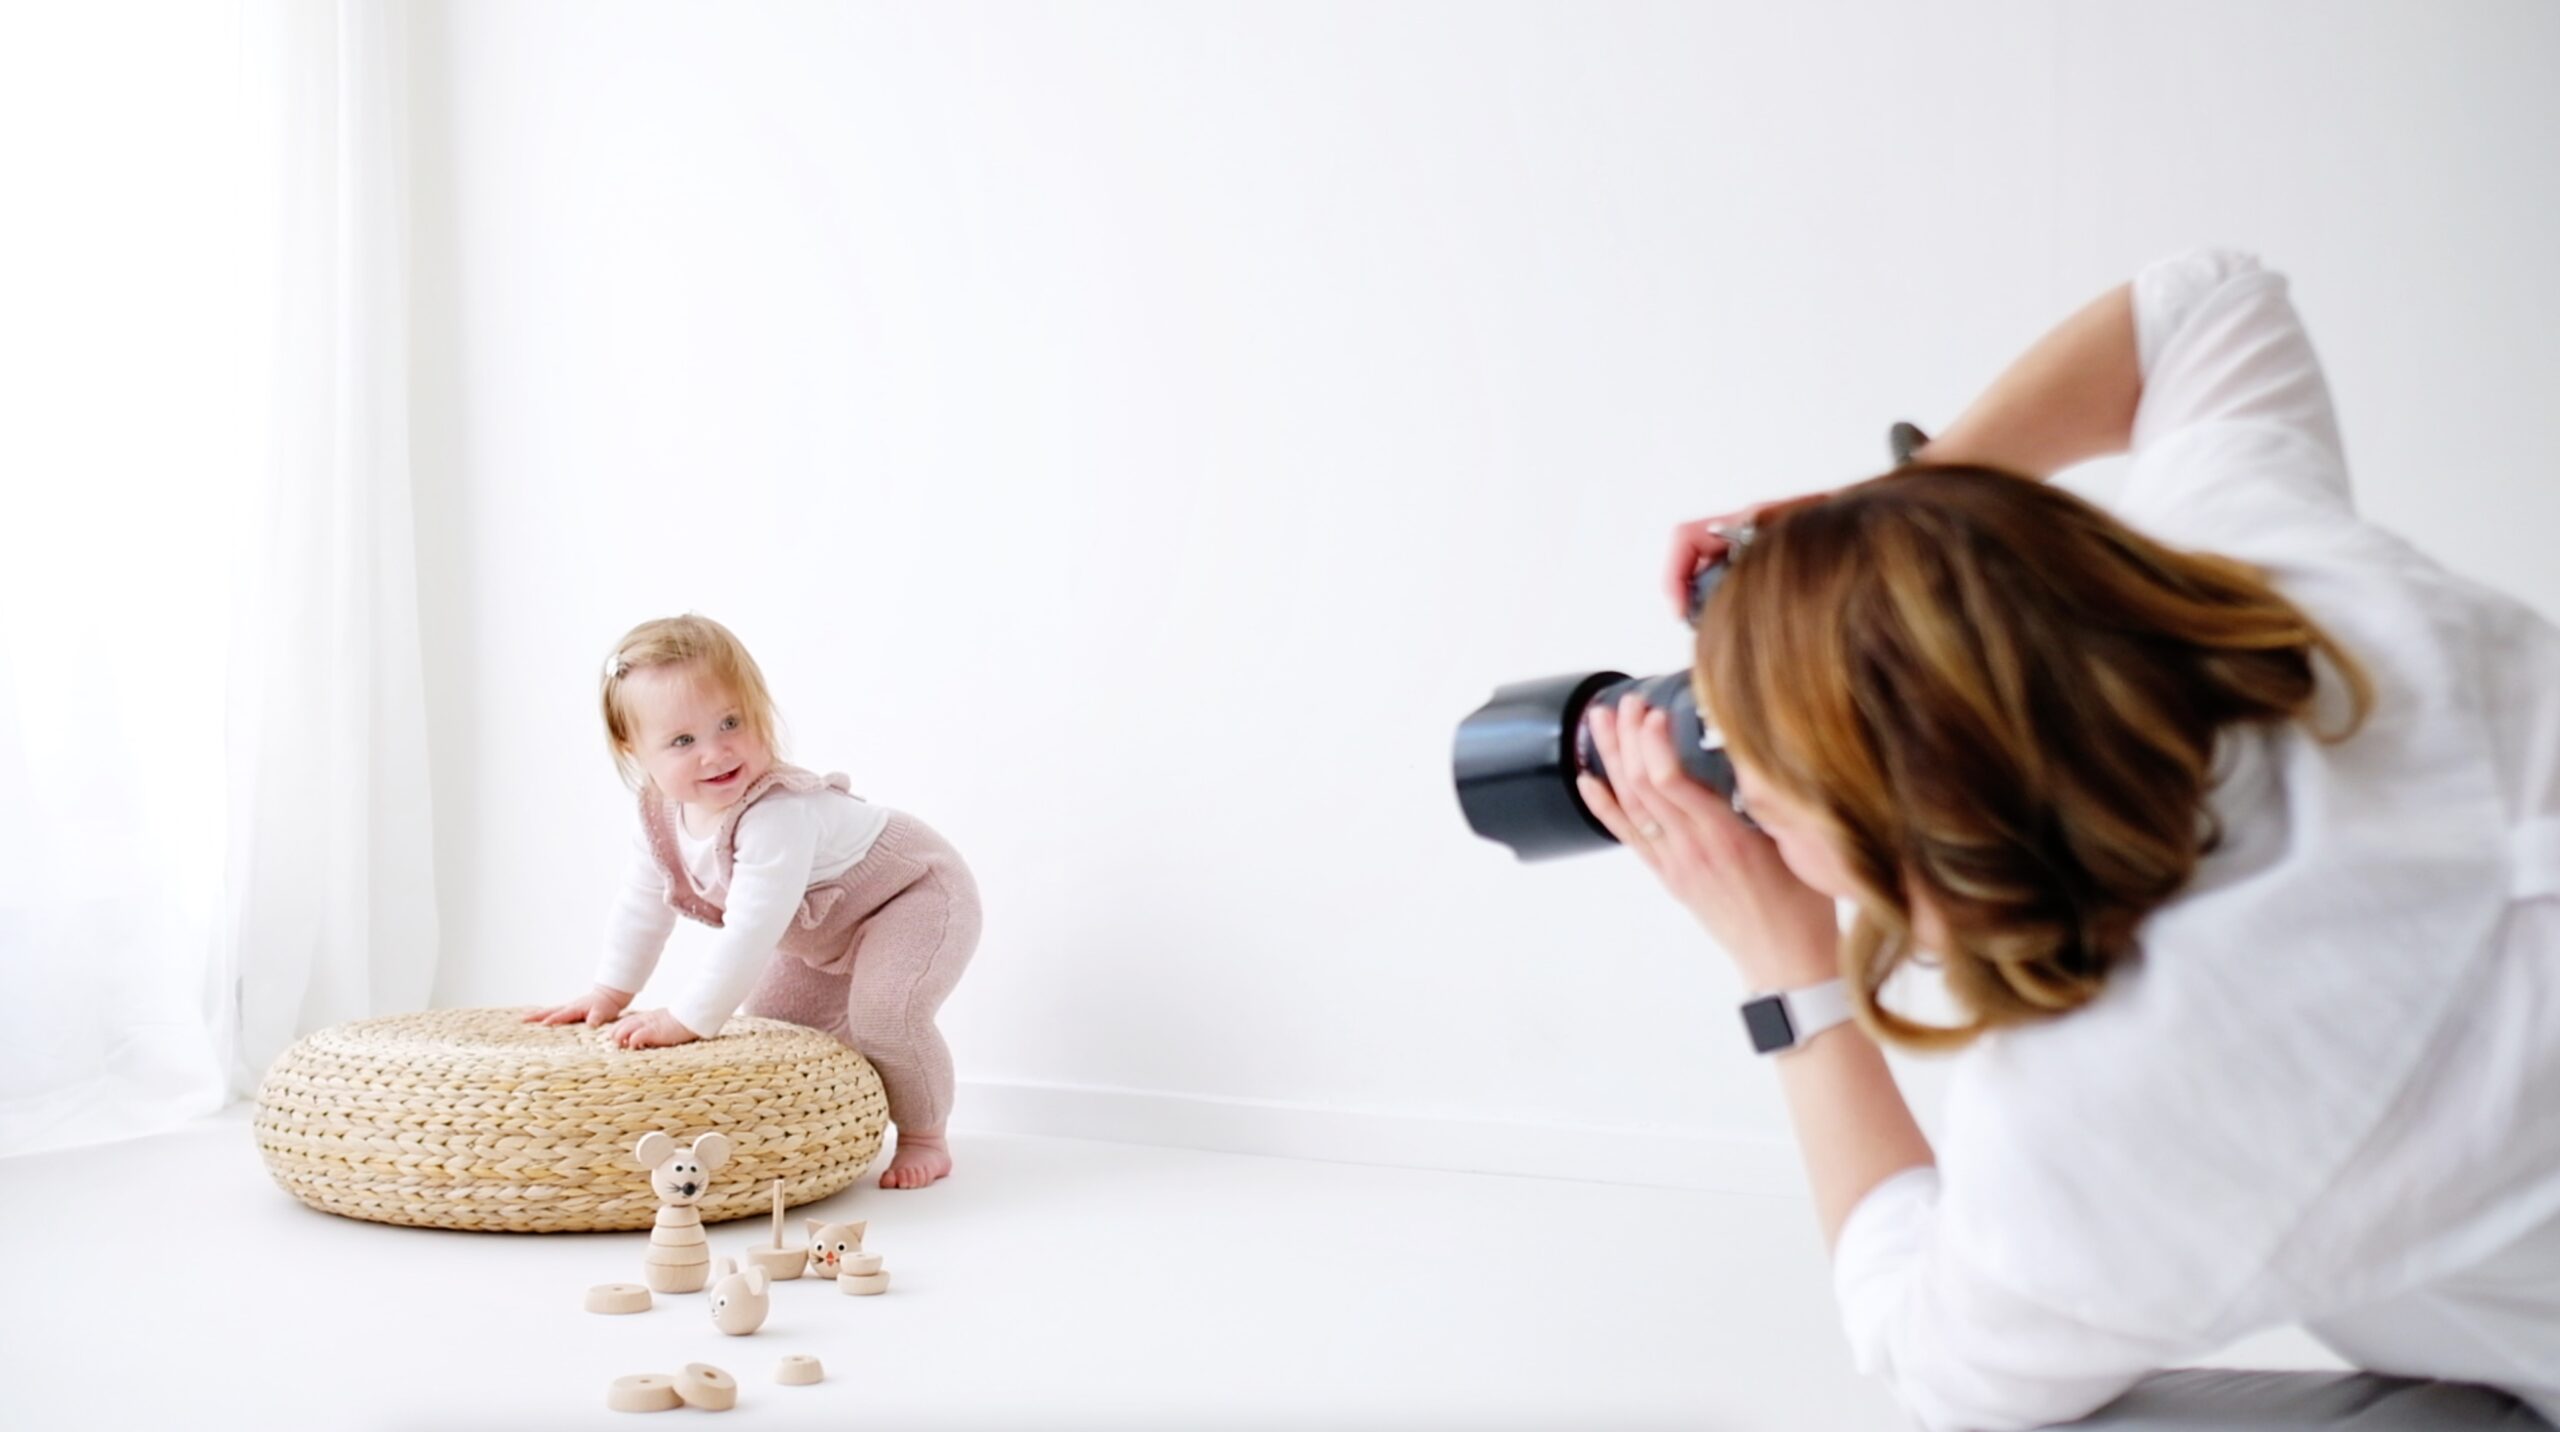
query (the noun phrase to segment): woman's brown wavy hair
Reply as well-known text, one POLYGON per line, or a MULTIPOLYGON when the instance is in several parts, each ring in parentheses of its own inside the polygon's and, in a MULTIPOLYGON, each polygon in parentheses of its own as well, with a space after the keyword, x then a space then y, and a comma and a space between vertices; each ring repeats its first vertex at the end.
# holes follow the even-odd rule
POLYGON ((2217 732, 2234 723, 2312 720, 2321 664, 2346 685, 2347 719, 2322 739, 2344 740, 2371 709, 2372 685, 2354 659, 2248 564, 2160 546, 2080 498, 2043 483, 1982 468, 1919 466, 1766 513, 1698 623, 1698 691, 1736 758, 1828 820, 1861 906, 1840 954, 1859 1019, 1880 1038, 1918 1050, 1957 1048, 1991 1029, 2069 1012, 2096 997, 2111 970, 2134 953, 2140 922, 2185 885, 2218 838, 2207 804, 2217 732), (1925 898, 1944 924, 1943 978, 1968 1023, 1927 1025, 1883 1007, 1877 995, 1912 952, 1914 896, 1925 898))

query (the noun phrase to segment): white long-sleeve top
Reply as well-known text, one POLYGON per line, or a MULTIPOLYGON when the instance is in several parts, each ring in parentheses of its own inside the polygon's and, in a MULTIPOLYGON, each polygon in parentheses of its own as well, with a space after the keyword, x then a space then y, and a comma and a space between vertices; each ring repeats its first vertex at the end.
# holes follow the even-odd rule
MULTIPOLYGON (((696 894, 722 908, 722 923, 695 980, 666 1007, 677 1021, 701 1037, 716 1036, 759 977, 811 886, 844 875, 868 853, 889 818, 889 809, 828 788, 801 792, 778 788, 765 792, 736 822, 734 863, 723 880, 715 837, 694 837, 678 817, 673 821, 684 875, 696 894)), ((630 872, 608 918, 597 981, 609 988, 637 993, 655 968, 677 919, 645 828, 637 833, 630 872)))
POLYGON ((2034 1427, 2087 1414, 2145 1375, 2264 1328, 2298 1322, 2348 1360, 2371 1371, 2492 1383, 2560 1420, 2560 898, 2560 634, 2515 601, 2461 580, 2355 514, 2326 384, 2279 278, 2244 256, 2206 251, 2150 266, 2133 285, 2144 386, 2119 516, 2165 542, 2249 560, 2362 662, 2378 701, 2360 735, 2324 745, 2296 725, 2226 733, 2212 805, 2226 835, 2187 888, 2143 925, 2141 952, 2091 1005, 2051 1022, 1992 1034, 1956 1058, 1934 1167, 1906 1171, 1869 1192, 1844 1224, 1835 1253, 1835 1285, 1857 1366, 1885 1378, 1927 1429, 2034 1427))

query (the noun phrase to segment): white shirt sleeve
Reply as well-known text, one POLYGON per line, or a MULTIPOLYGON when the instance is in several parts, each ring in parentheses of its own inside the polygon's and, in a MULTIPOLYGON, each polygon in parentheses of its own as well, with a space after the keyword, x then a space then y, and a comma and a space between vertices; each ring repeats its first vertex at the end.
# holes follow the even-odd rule
POLYGON ((2175 527, 2184 510, 2212 502, 2237 486, 2281 491, 2290 498, 2348 510, 2353 505, 2342 445, 2325 377, 2287 293, 2286 280, 2246 254, 2206 249, 2148 265, 2133 281, 2133 300, 2143 387, 2132 429, 2132 462, 2123 502, 2153 519, 2136 525, 2175 527))
POLYGON ((720 927, 694 986, 667 1008, 687 1029, 707 1038, 717 1034, 757 980, 799 910, 810 883, 823 821, 810 802, 786 798, 761 800, 740 819, 735 831, 735 855, 720 927))
POLYGON ((2033 1302, 1958 1262, 1937 1232, 1938 1170, 1924 1165, 1895 1174, 1867 1194, 1844 1224, 1834 1254, 1834 1282, 1854 1363, 1861 1373, 1885 1380, 1917 1425, 1929 1432, 2003 1432, 2075 1420, 2109 1403, 2144 1376, 2178 1358, 2182 1350, 2145 1337, 2108 1329, 2033 1302))
POLYGON ((678 917, 665 898, 665 879, 643 835, 635 844, 634 858, 623 886, 608 917, 596 983, 632 994, 640 990, 657 964, 678 917))

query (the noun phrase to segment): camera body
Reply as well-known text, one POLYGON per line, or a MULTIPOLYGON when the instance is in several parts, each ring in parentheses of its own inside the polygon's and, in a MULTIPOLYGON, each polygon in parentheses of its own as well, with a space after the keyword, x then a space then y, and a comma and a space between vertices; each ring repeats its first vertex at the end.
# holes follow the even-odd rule
MULTIPOLYGON (((1456 728, 1452 771, 1462 812, 1476 834, 1510 847, 1523 862, 1605 848, 1617 842, 1583 803, 1575 782, 1586 771, 1608 782, 1586 720, 1592 707, 1632 692, 1670 717, 1673 745, 1687 774, 1729 801, 1734 797, 1734 773, 1720 733, 1700 719, 1691 671, 1641 678, 1610 671, 1575 673, 1505 685, 1456 728)), ((1728 534, 1728 555, 1691 576, 1686 617, 1694 627, 1733 555, 1748 545, 1753 530, 1747 525, 1728 534)), ((1912 422, 1893 423, 1886 443, 1896 472, 1912 466, 1930 437, 1912 422)))

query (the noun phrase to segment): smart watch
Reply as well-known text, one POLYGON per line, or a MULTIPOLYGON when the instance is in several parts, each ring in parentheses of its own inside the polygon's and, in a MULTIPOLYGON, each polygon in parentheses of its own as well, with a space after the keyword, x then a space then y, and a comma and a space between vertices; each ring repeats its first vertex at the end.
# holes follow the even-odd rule
POLYGON ((1852 1008, 1845 980, 1836 978, 1807 988, 1759 994, 1743 1003, 1739 1010, 1755 1051, 1764 1055, 1777 1054, 1802 1045, 1820 1033, 1852 1018, 1852 1008))

